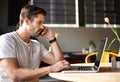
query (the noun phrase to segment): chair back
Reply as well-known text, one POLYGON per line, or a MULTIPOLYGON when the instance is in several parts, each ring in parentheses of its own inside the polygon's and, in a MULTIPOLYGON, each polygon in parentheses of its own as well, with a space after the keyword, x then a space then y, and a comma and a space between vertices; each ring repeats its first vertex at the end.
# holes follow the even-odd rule
MULTIPOLYGON (((117 56, 117 54, 116 53, 104 51, 101 62, 104 63, 109 63, 110 56, 118 57, 117 56)), ((85 59, 85 63, 86 63, 90 62, 88 61, 90 57, 95 55, 96 57, 98 54, 98 52, 95 52, 88 54, 85 59)))

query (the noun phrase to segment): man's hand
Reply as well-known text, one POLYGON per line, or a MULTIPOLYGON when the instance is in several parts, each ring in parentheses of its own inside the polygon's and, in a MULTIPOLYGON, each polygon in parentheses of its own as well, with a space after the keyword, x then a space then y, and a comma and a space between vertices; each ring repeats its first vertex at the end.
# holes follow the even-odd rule
POLYGON ((71 67, 69 63, 69 62, 66 61, 66 60, 62 60, 53 65, 51 67, 52 72, 56 72, 60 71, 65 68, 70 68, 71 67))
POLYGON ((48 39, 49 40, 53 39, 55 37, 52 31, 49 27, 44 26, 44 29, 41 35, 42 36, 48 39))

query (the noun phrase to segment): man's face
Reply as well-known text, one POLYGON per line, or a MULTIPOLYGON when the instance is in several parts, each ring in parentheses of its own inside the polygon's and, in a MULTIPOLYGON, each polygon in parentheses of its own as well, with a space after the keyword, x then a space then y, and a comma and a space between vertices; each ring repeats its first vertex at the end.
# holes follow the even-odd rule
POLYGON ((41 14, 39 14, 32 20, 34 21, 31 21, 29 25, 30 31, 31 36, 37 37, 40 36, 44 29, 44 25, 43 27, 45 16, 41 14))

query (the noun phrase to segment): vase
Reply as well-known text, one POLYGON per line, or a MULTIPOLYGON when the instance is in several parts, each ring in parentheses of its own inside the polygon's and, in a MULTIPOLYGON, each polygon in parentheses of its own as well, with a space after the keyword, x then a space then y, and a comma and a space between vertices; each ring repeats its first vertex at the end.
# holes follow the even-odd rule
POLYGON ((112 67, 115 68, 120 68, 120 45, 118 51, 118 56, 116 57, 112 57, 111 59, 112 67))
POLYGON ((116 57, 112 57, 111 60, 112 68, 115 68, 116 66, 116 57))
POLYGON ((119 58, 120 56, 120 47, 119 45, 118 56, 119 58))
POLYGON ((89 53, 94 52, 94 50, 93 46, 89 46, 89 53))

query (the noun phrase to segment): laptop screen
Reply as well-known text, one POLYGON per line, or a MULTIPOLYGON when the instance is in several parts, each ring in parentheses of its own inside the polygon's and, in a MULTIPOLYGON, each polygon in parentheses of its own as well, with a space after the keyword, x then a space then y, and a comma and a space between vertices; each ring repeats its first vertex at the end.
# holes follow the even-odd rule
POLYGON ((104 38, 106 39, 102 39, 100 45, 100 46, 98 50, 98 54, 95 61, 95 65, 93 65, 99 67, 100 62, 102 58, 102 56, 106 46, 108 38, 104 38))

